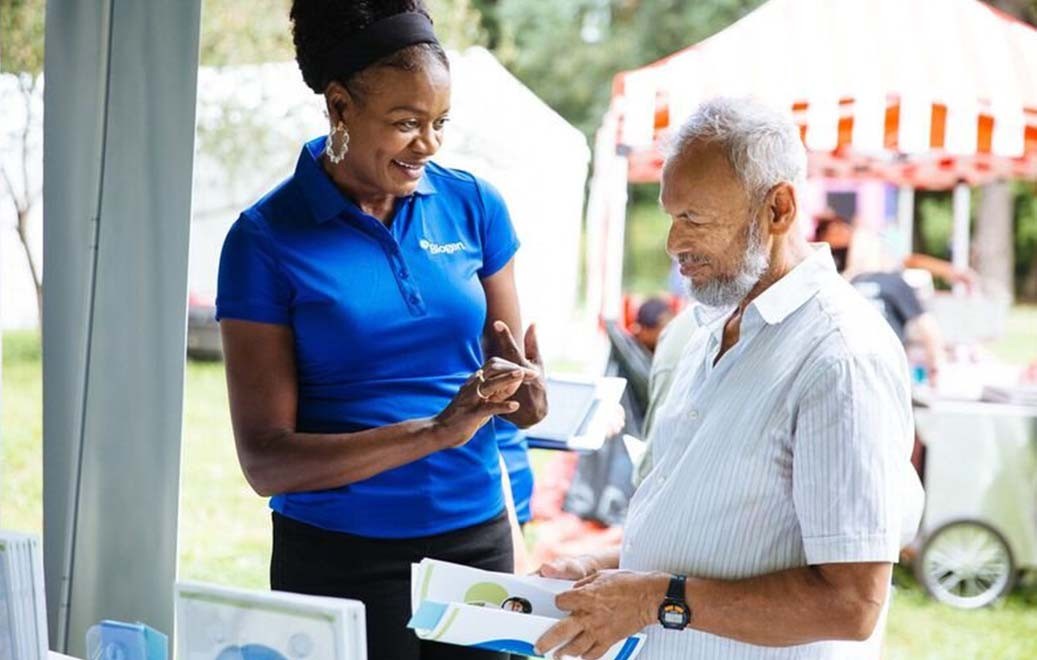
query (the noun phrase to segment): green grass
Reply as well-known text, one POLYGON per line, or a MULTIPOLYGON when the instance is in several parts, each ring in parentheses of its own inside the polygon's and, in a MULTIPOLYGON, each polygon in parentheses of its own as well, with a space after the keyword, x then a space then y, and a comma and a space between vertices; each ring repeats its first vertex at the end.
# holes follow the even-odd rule
POLYGON ((1011 363, 1020 364, 1028 364, 1037 360, 1037 304, 1017 305, 1012 308, 1005 323, 1005 336, 999 341, 991 346, 992 351, 1001 359, 1011 363))
POLYGON ((269 587, 268 568, 270 549, 270 514, 265 501, 253 492, 243 477, 236 457, 227 403, 223 364, 188 362, 185 391, 180 528, 180 577, 190 579, 255 588, 269 587), (213 543, 212 538, 230 539, 228 543, 213 543))
POLYGON ((629 205, 629 218, 626 224, 623 279, 623 290, 645 296, 654 295, 667 290, 671 262, 665 251, 665 242, 669 230, 670 220, 661 210, 654 198, 629 205))
MULTIPOLYGON (((221 364, 187 363, 183 445, 180 546, 180 577, 255 588, 268 586, 269 515, 265 502, 251 491, 242 477, 234 451, 221 364)), ((928 600, 907 571, 897 569, 898 586, 887 629, 886 660, 967 659, 1012 659, 1037 658, 1037 579, 1032 578, 1000 605, 979 611, 957 611, 928 600)), ((3 337, 2 413, 0 428, 0 527, 39 532, 41 528, 41 409, 41 369, 39 343, 35 333, 6 333, 3 337)), ((1009 335, 993 350, 1004 357, 1032 358, 1037 341, 1037 307, 1015 308, 1008 323, 1009 335)), ((533 456, 535 469, 543 465, 542 451, 533 456)))
POLYGON ((0 527, 39 533, 42 528, 42 365, 39 339, 35 332, 4 333, 3 342, 2 386, 0 385, 0 482, 0 527))
POLYGON ((906 569, 898 566, 895 575, 897 586, 887 628, 886 660, 929 660, 958 659, 981 660, 1020 660, 1037 658, 1037 584, 1029 580, 1004 601, 990 608, 969 611, 950 608, 928 599, 906 569))

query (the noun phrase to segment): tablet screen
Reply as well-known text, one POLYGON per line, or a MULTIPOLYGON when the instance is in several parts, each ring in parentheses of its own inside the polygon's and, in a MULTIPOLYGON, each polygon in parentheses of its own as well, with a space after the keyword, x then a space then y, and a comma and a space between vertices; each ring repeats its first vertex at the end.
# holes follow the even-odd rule
POLYGON ((596 385, 591 382, 572 381, 548 379, 547 386, 548 414, 542 421, 526 430, 526 434, 531 438, 539 438, 564 442, 570 438, 580 434, 585 421, 591 413, 595 403, 596 385))

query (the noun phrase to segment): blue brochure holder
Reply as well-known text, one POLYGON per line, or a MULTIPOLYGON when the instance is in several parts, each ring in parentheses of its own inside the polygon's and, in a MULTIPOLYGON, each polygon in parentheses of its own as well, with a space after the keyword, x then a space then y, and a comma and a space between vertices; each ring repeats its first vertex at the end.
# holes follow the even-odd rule
POLYGON ((109 620, 104 620, 89 629, 86 636, 87 657, 103 660, 168 660, 168 637, 143 623, 126 623, 109 620))

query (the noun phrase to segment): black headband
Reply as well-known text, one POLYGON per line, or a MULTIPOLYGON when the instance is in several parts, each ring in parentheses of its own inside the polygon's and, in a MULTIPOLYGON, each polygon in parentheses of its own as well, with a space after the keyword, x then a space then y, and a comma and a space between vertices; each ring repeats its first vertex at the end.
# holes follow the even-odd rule
POLYGON ((329 71, 324 82, 325 86, 333 80, 345 81, 349 77, 384 57, 410 46, 423 43, 438 44, 431 20, 421 13, 413 12, 403 12, 374 22, 358 32, 348 36, 346 42, 334 49, 330 55, 329 71))

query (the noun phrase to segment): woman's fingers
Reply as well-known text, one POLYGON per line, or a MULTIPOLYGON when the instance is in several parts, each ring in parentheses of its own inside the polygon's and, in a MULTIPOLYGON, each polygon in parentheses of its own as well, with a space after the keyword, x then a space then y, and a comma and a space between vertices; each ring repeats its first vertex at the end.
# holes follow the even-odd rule
POLYGON ((518 362, 524 359, 523 351, 518 345, 507 324, 502 321, 498 320, 493 323, 493 328, 497 336, 498 345, 503 356, 514 362, 518 362))
POLYGON ((501 358, 495 357, 487 361, 483 367, 483 373, 486 378, 500 374, 518 370, 523 372, 525 381, 536 377, 538 373, 535 368, 525 367, 501 358))
POLYGON ((536 328, 535 324, 530 324, 526 332, 524 339, 525 355, 526 359, 539 367, 543 366, 536 334, 536 328))
POLYGON ((505 401, 501 402, 487 402, 479 406, 479 411, 487 416, 506 415, 516 412, 520 406, 519 402, 511 401, 505 401))
POLYGON ((523 381, 523 373, 520 369, 511 371, 487 378, 482 382, 478 384, 477 394, 481 394, 480 398, 485 399, 492 399, 495 401, 501 401, 508 398, 514 394, 521 385, 523 381))

